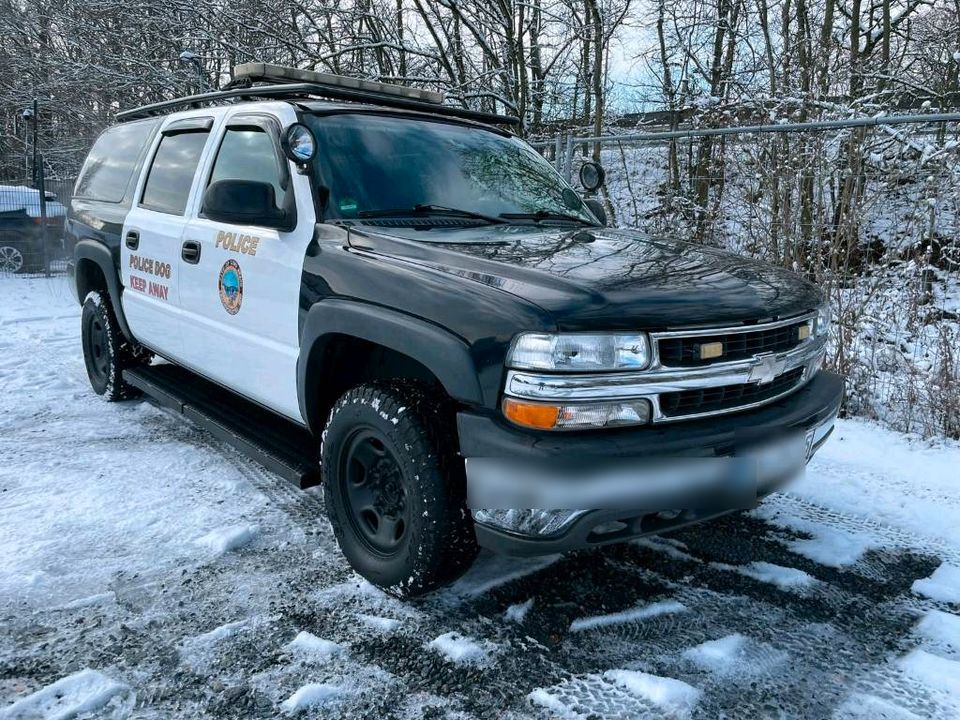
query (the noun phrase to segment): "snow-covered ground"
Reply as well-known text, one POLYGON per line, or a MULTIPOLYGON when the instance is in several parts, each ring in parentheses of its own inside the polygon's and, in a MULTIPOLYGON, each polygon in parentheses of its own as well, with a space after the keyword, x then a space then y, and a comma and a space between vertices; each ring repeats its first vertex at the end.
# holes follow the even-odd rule
POLYGON ((79 312, 63 279, 0 278, 0 614, 0 719, 96 717, 649 717, 960 718, 960 445, 917 440, 858 420, 842 421, 803 479, 753 512, 673 534, 588 553, 520 561, 485 555, 453 588, 407 604, 382 594, 347 569, 333 541, 318 495, 295 490, 185 421, 140 401, 105 404, 88 389, 78 341, 79 312))

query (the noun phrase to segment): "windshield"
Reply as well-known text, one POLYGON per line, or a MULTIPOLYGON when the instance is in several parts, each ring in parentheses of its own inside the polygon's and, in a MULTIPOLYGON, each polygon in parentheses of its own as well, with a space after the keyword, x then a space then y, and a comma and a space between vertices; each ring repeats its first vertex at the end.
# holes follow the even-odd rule
POLYGON ((597 224, 577 193, 571 189, 545 159, 522 140, 480 128, 400 117, 347 113, 306 117, 318 141, 316 168, 318 184, 329 188, 330 196, 325 215, 331 218, 352 219, 454 214, 474 216, 472 220, 496 219, 509 222, 560 221, 597 224))

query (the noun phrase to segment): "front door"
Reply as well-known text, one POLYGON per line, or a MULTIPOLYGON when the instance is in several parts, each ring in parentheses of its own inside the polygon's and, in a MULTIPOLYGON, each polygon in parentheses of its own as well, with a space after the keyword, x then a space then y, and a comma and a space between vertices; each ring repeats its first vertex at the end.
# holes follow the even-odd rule
MULTIPOLYGON (((197 257, 180 259, 181 334, 184 341, 184 362, 201 374, 269 408, 302 422, 296 386, 296 369, 299 352, 299 298, 304 257, 313 235, 315 216, 308 177, 296 173, 279 148, 279 119, 258 114, 238 114, 227 120, 218 135, 216 152, 202 188, 223 180, 250 180, 271 184, 277 207, 296 211, 296 228, 290 232, 248 224, 230 224, 203 217, 202 191, 197 193, 194 210, 184 235, 184 243, 197 247, 197 257)), ((289 121, 296 120, 291 109, 289 121)))
POLYGON ((166 357, 177 360, 183 357, 179 318, 179 266, 182 236, 187 223, 186 210, 197 170, 212 124, 211 118, 191 118, 168 123, 155 140, 151 161, 147 165, 138 187, 133 206, 125 220, 121 240, 121 276, 123 285, 122 304, 128 324, 137 340, 166 357))

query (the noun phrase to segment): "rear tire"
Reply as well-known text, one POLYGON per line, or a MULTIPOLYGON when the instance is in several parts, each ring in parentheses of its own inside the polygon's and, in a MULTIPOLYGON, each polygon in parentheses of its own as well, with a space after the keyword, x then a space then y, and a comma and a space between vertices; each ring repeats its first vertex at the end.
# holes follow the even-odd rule
POLYGON ((442 411, 448 404, 440 392, 410 381, 366 383, 347 392, 335 403, 324 430, 321 448, 324 491, 327 513, 341 549, 353 568, 370 582, 397 595, 409 597, 423 594, 455 579, 470 566, 478 551, 471 516, 466 507, 466 488, 462 461, 457 456, 451 416, 442 411))
POLYGON ((89 380, 94 391, 109 401, 118 401, 138 396, 140 391, 123 381, 122 374, 124 369, 144 364, 149 361, 151 355, 139 346, 131 344, 120 331, 108 296, 94 290, 85 297, 81 319, 81 338, 85 363, 89 380))

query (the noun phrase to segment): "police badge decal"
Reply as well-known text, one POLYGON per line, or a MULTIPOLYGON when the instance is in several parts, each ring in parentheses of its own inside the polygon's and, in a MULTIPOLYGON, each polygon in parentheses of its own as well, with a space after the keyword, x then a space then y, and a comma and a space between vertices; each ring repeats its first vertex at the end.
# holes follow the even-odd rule
POLYGON ((240 266, 234 259, 228 259, 222 267, 219 276, 218 284, 220 300, 225 310, 232 315, 237 314, 241 306, 243 294, 243 281, 240 266))

